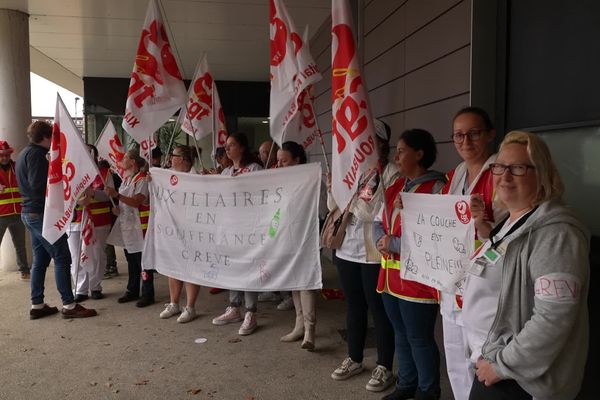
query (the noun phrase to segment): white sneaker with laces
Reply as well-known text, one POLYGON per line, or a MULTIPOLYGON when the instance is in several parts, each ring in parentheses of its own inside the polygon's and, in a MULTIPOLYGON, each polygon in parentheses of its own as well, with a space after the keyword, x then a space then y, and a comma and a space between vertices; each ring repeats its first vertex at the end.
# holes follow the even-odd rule
POLYGON ((362 363, 357 363, 353 361, 350 357, 345 358, 342 363, 331 375, 332 379, 337 380, 344 380, 349 378, 362 372, 363 368, 362 363))
POLYGON ((171 303, 167 303, 166 305, 165 303, 165 308, 159 315, 161 319, 167 319, 181 312, 180 308, 178 304, 171 303))
POLYGON ((289 297, 285 297, 277 306, 277 310, 284 311, 290 310, 294 308, 294 305, 292 297, 291 296, 289 297))
POLYGON ((256 314, 257 313, 248 311, 245 315, 244 321, 240 327, 238 333, 243 336, 252 334, 256 329, 257 327, 256 314))
POLYGON ((229 306, 223 314, 213 319, 212 322, 213 325, 217 325, 219 326, 241 321, 242 320, 239 307, 229 306))
POLYGON ((186 323, 191 321, 197 317, 196 310, 192 307, 190 307, 186 306, 181 314, 177 319, 178 324, 179 323, 186 323))
POLYGON ((378 364, 372 372, 371 378, 368 382, 366 386, 366 390, 373 392, 380 392, 385 390, 391 386, 394 382, 394 377, 391 371, 385 367, 378 364))

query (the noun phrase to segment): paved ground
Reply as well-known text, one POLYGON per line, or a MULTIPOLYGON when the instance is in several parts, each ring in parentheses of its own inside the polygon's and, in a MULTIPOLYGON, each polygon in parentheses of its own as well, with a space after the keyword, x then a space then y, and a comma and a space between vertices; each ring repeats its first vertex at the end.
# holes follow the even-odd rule
MULTIPOLYGON (((116 300, 124 291, 126 274, 103 282, 106 299, 88 300, 83 305, 96 308, 100 316, 85 320, 64 320, 57 315, 34 321, 28 320, 29 298, 29 284, 18 280, 15 272, 0 272, 0 303, 3 307, 0 322, 0 399, 223 399, 230 400, 313 399, 379 399, 383 395, 367 392, 364 388, 374 364, 374 348, 368 347, 364 363, 369 371, 344 382, 333 381, 329 375, 346 355, 346 347, 340 332, 344 327, 344 305, 342 301, 318 299, 317 351, 313 353, 300 349, 300 343, 281 343, 278 338, 292 329, 294 311, 279 312, 272 303, 259 303, 259 329, 251 336, 241 337, 237 335, 238 324, 218 328, 209 322, 227 306, 227 293, 211 295, 203 288, 196 307, 201 317, 187 324, 178 324, 174 319, 162 320, 157 317, 168 298, 167 280, 163 276, 156 281, 158 304, 140 310, 131 303, 119 305, 116 300), (195 344, 197 338, 207 338, 206 344, 195 344)), ((46 301, 51 305, 60 305, 59 297, 54 285, 53 270, 48 271, 46 283, 46 301)), ((336 286, 335 270, 329 265, 324 265, 324 281, 328 287, 336 286)), ((452 398, 444 371, 442 371, 443 400, 452 398)))

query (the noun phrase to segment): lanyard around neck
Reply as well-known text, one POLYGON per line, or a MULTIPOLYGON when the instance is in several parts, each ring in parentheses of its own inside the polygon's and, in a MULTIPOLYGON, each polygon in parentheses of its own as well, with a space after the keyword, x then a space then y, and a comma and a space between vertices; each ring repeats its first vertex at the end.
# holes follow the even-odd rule
POLYGON ((535 207, 520 218, 508 231, 503 237, 496 242, 494 242, 494 238, 501 230, 510 217, 511 216, 507 216, 502 222, 500 222, 497 226, 493 228, 489 235, 492 250, 493 249, 497 249, 499 245, 503 242, 505 238, 509 236, 519 228, 524 225, 527 220, 533 213, 539 207, 535 207))

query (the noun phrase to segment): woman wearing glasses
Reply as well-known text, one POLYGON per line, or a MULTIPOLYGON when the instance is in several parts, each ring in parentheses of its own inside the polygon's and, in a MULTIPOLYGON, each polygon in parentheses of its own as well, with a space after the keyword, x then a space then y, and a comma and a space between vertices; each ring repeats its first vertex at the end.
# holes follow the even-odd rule
MULTIPOLYGON (((196 318, 195 304, 199 293, 200 286, 188 282, 184 282, 174 278, 169 277, 168 280, 170 299, 170 303, 166 304, 165 308, 160 314, 160 318, 166 319, 178 314, 177 322, 182 323, 186 323, 191 321, 196 318), (181 310, 179 303, 182 290, 185 285, 186 295, 186 306, 181 310)), ((177 145, 170 155, 171 170, 175 171, 195 174, 197 173, 193 167, 195 154, 189 146, 183 145, 177 145)))
MULTIPOLYGON (((491 120, 487 113, 482 109, 477 107, 467 107, 458 111, 454 118, 452 138, 456 149, 463 161, 453 170, 447 174, 448 182, 442 190, 442 194, 463 195, 471 195, 471 204, 477 232, 476 248, 479 238, 487 238, 494 220, 493 193, 492 178, 488 167, 496 158, 496 154, 492 154, 492 146, 495 134, 491 120)), ((465 357, 465 340, 463 332, 462 308, 462 298, 448 292, 440 292, 440 308, 443 324, 444 346, 448 373, 454 396, 458 400, 467 400, 473 379, 473 371, 469 370, 467 361, 465 357)))
POLYGON ((463 314, 469 349, 473 354, 472 360, 476 360, 476 376, 470 394, 470 399, 572 399, 577 396, 582 382, 588 349, 588 320, 587 299, 589 283, 589 232, 561 202, 563 186, 546 144, 537 136, 526 132, 510 132, 502 142, 496 162, 490 165, 497 197, 501 205, 507 209, 509 215, 498 223, 490 233, 490 238, 473 255, 465 290, 463 314), (489 302, 487 311, 481 308, 480 293, 497 300, 493 303, 489 302))

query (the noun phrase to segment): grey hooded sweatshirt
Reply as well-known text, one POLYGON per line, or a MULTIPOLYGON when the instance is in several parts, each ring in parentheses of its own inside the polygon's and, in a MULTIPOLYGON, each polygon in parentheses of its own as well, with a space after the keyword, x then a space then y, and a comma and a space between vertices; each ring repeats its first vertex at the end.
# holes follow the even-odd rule
POLYGON ((482 350, 482 357, 490 362, 500 378, 516 380, 521 387, 538 400, 561 400, 574 399, 580 390, 588 351, 589 327, 587 300, 589 285, 589 233, 572 212, 557 201, 549 201, 540 205, 524 224, 520 234, 510 241, 506 251, 502 276, 502 284, 496 316, 482 350))

